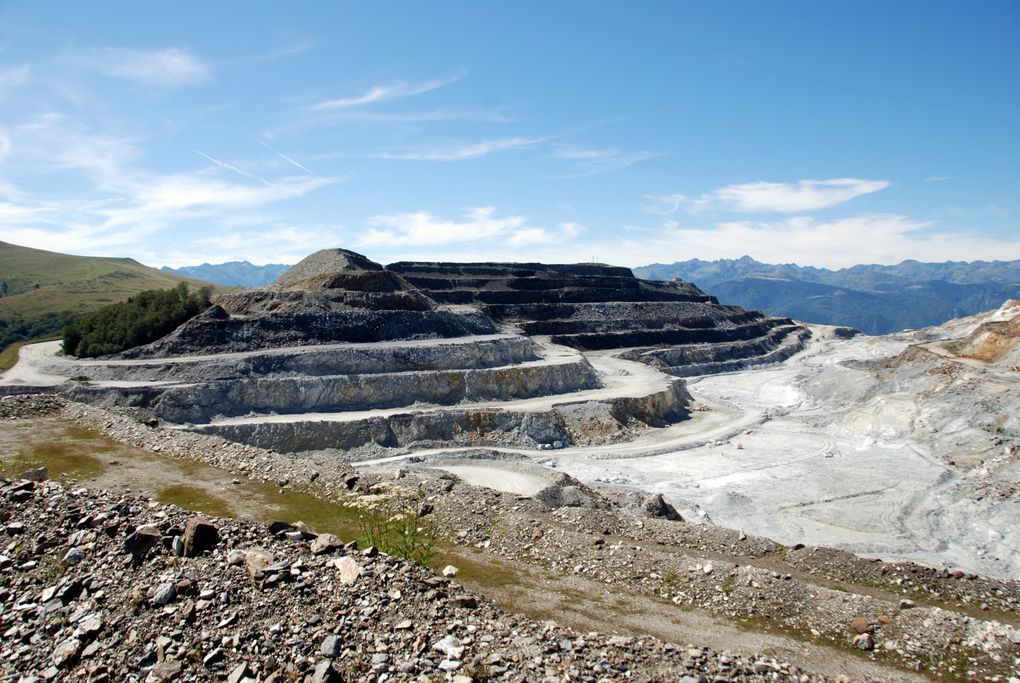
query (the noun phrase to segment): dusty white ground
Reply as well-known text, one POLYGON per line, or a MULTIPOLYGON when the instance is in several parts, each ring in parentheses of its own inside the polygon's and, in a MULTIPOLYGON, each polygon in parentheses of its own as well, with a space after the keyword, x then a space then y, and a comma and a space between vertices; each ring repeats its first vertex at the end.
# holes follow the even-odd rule
MULTIPOLYGON (((975 375, 952 423, 931 406, 943 410, 957 395, 931 398, 928 384, 913 384, 910 378, 880 386, 881 373, 846 367, 841 361, 893 358, 917 339, 909 335, 836 339, 830 327, 814 326, 815 337, 807 349, 779 366, 691 379, 688 390, 703 408, 690 420, 665 429, 653 430, 631 443, 532 454, 534 461, 591 483, 660 493, 690 517, 786 542, 838 547, 866 556, 915 561, 996 576, 1020 578, 1020 499, 991 495, 989 485, 1020 483, 1020 463, 1007 447, 981 454, 988 464, 966 467, 950 464, 954 453, 934 452, 932 438, 940 431, 974 429, 968 423, 982 399, 982 370, 1002 380, 1003 369, 962 362, 975 375)), ((521 494, 505 462, 474 460, 464 473, 470 482, 521 494)), ((1020 408, 1020 375, 1011 380, 1012 408, 1020 408)), ((416 455, 452 456, 459 449, 429 449, 416 455)))

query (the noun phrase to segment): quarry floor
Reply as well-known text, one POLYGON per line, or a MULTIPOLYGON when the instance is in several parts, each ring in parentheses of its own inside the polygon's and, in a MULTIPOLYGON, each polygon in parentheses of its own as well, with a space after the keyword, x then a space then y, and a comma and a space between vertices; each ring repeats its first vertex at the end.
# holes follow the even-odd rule
MULTIPOLYGON (((804 387, 848 360, 860 361, 894 357, 913 342, 907 335, 839 339, 825 326, 812 326, 814 337, 806 349, 780 365, 688 379, 688 388, 697 403, 690 419, 666 428, 649 430, 629 443, 538 452, 519 449, 493 449, 493 460, 453 460, 466 449, 426 449, 361 463, 365 466, 384 465, 411 456, 422 456, 471 483, 525 496, 539 490, 547 480, 541 469, 565 472, 591 485, 660 493, 688 519, 705 521, 790 544, 822 545, 890 561, 906 560, 1004 578, 1020 578, 1020 506, 1015 499, 992 503, 963 485, 973 474, 954 466, 947 454, 928 453, 924 434, 917 431, 924 420, 906 385, 901 392, 877 396, 864 405, 840 397, 860 395, 874 379, 867 373, 841 373, 838 382, 815 383, 812 396, 804 387), (498 459, 499 452, 526 456, 537 468, 498 459)), ((590 354, 597 368, 604 355, 590 354)))

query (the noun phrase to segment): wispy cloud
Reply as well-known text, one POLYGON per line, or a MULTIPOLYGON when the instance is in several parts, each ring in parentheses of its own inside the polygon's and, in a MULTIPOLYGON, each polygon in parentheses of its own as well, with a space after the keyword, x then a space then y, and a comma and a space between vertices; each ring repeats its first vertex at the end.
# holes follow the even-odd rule
POLYGON ((321 176, 287 155, 277 150, 260 138, 256 136, 252 136, 258 143, 270 151, 274 153, 277 157, 281 159, 309 175, 327 182, 331 182, 321 176))
POLYGON ((555 177, 559 179, 565 179, 592 176, 628 167, 639 162, 658 157, 666 153, 643 150, 633 151, 626 151, 615 148, 601 149, 571 147, 566 146, 556 150, 552 155, 556 158, 574 162, 577 169, 575 172, 555 177))
POLYGON ((303 41, 292 45, 276 49, 257 56, 253 61, 270 61, 302 53, 315 48, 315 43, 310 41, 303 41))
POLYGON ((341 121, 363 121, 381 123, 410 123, 467 120, 494 123, 509 123, 516 120, 506 114, 508 107, 491 107, 493 108, 474 109, 441 108, 416 112, 390 113, 359 110, 339 112, 325 120, 336 122, 341 121))
POLYGON ((0 204, 0 232, 8 239, 24 245, 88 253, 103 253, 144 247, 149 236, 170 226, 180 227, 194 220, 221 228, 240 221, 248 228, 265 224, 264 207, 303 196, 338 180, 305 173, 266 179, 196 149, 196 154, 212 163, 208 166, 171 173, 155 173, 132 165, 138 154, 133 141, 101 134, 58 115, 47 115, 10 129, 6 134, 11 139, 10 150, 0 173, 0 189, 8 201, 0 204), (7 172, 11 177, 45 179, 49 182, 65 183, 68 178, 85 188, 64 194, 60 200, 15 189, 3 175, 7 172))
POLYGON ((196 149, 193 152, 213 163, 217 166, 243 176, 255 179, 261 182, 265 185, 271 184, 262 177, 244 170, 235 165, 229 163, 215 158, 196 149))
POLYGON ((496 152, 533 148, 560 136, 550 137, 506 137, 467 143, 454 143, 438 146, 422 147, 401 151, 388 151, 373 153, 366 156, 370 158, 397 160, 436 161, 456 161, 483 157, 496 152))
POLYGON ((384 101, 415 96, 436 90, 452 83, 462 78, 464 74, 462 73, 449 78, 417 83, 400 82, 382 85, 376 85, 359 95, 322 101, 307 107, 308 111, 329 111, 364 106, 384 101))
POLYGON ((178 48, 169 48, 161 50, 138 50, 118 48, 104 48, 85 56, 82 62, 107 76, 129 80, 147 86, 161 88, 170 88, 200 83, 211 79, 211 73, 207 64, 189 51, 178 48))
POLYGON ((657 195, 645 195, 644 198, 649 202, 642 208, 645 212, 657 215, 670 216, 677 212, 689 199, 687 195, 676 193, 677 194, 657 195))
POLYGON ((559 243, 573 239, 583 232, 583 227, 576 223, 564 223, 552 229, 529 224, 527 217, 518 215, 498 216, 495 207, 480 207, 467 210, 461 220, 451 220, 438 217, 426 211, 377 215, 370 220, 371 228, 360 237, 359 246, 378 247, 389 249, 406 246, 418 246, 428 248, 451 244, 494 240, 493 245, 497 244, 514 248, 519 248, 528 245, 559 243))
POLYGON ((889 181, 852 178, 839 178, 824 180, 800 180, 794 183, 760 181, 748 183, 728 185, 694 198, 679 194, 647 196, 652 202, 650 213, 673 213, 684 205, 690 213, 709 210, 751 213, 762 212, 792 213, 825 209, 847 202, 857 197, 879 191, 892 185, 889 181))
POLYGON ((24 85, 28 82, 31 70, 30 64, 23 64, 22 65, 9 67, 0 67, 0 94, 4 93, 8 90, 24 85))
POLYGON ((246 260, 255 264, 274 263, 295 263, 305 257, 313 248, 344 245, 344 232, 342 226, 295 226, 286 222, 271 222, 256 229, 241 229, 213 235, 184 244, 180 248, 149 254, 147 262, 165 264, 177 267, 207 262, 213 263, 237 260, 246 260))
POLYGON ((938 182, 951 180, 953 176, 930 176, 926 178, 926 182, 938 182))

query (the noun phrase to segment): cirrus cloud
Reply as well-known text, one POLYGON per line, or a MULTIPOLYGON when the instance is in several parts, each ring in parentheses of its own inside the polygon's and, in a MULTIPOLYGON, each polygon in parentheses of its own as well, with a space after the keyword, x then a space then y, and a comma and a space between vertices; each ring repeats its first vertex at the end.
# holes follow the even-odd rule
POLYGON ((107 76, 133 81, 142 85, 161 88, 169 88, 196 84, 209 80, 211 76, 210 69, 203 61, 188 51, 180 48, 169 48, 161 50, 139 50, 108 47, 95 52, 84 59, 84 63, 107 76))
POLYGON ((703 211, 716 211, 746 213, 790 213, 820 210, 836 206, 861 196, 883 190, 891 185, 890 181, 853 178, 836 178, 823 180, 801 179, 794 183, 763 181, 727 185, 693 198, 678 194, 647 196, 654 204, 646 209, 652 213, 669 215, 684 207, 691 213, 703 211))
POLYGON ((535 245, 549 245, 573 240, 584 231, 583 226, 573 222, 561 224, 553 228, 530 225, 527 217, 518 215, 498 216, 495 207, 468 208, 460 221, 438 217, 427 211, 408 212, 376 215, 369 222, 372 226, 368 231, 362 234, 358 242, 358 246, 388 249, 405 246, 436 247, 456 243, 487 241, 494 245, 494 257, 497 250, 496 245, 518 249, 535 245))

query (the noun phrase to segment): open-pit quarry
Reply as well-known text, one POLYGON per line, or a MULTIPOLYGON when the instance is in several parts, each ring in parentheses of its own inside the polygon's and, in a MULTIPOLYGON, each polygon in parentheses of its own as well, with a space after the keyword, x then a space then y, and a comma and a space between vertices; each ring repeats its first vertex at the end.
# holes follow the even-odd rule
MULTIPOLYGON (((577 591, 643 576, 637 589, 670 607, 759 620, 787 639, 743 644, 807 658, 807 669, 824 670, 827 663, 860 680, 913 680, 913 670, 1005 681, 1020 657, 1016 597, 1020 595, 1020 422, 1018 306, 926 330, 869 338, 846 328, 806 325, 720 304, 691 283, 639 281, 627 269, 598 265, 399 263, 384 267, 346 250, 324 250, 307 258, 270 286, 224 294, 205 312, 153 344, 94 361, 63 357, 56 342, 24 346, 19 363, 0 379, 0 394, 56 394, 67 413, 145 448, 164 439, 175 456, 199 458, 219 448, 216 464, 275 481, 279 471, 300 471, 280 484, 309 480, 345 491, 370 482, 414 480, 440 496, 437 508, 462 545, 567 575, 577 591), (878 668, 832 652, 863 651, 878 668), (918 636, 922 612, 939 645, 918 636), (598 556, 631 556, 624 570, 598 556), (568 536, 541 530, 562 523, 568 536), (899 628, 889 614, 904 610, 899 628)), ((669 625, 652 634, 668 640, 669 625)))

